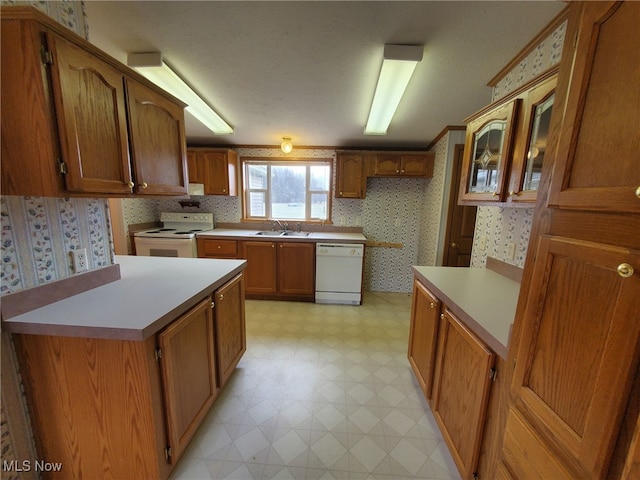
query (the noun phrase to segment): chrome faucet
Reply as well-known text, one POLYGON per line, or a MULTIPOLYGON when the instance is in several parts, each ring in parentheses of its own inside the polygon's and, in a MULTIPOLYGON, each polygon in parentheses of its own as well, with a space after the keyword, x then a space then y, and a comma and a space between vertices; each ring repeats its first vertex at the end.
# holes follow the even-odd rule
POLYGON ((272 220, 274 228, 276 224, 279 226, 282 231, 286 231, 288 228, 288 226, 285 222, 284 226, 279 220, 272 220))

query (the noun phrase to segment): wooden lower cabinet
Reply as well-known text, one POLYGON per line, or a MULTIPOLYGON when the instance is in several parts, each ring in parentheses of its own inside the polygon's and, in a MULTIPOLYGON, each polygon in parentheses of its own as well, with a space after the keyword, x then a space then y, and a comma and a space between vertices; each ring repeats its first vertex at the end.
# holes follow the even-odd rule
POLYGON ((246 349, 245 311, 244 306, 244 275, 239 275, 215 292, 214 296, 215 332, 219 384, 220 388, 224 387, 246 349))
POLYGON ((224 258, 237 259, 239 251, 238 241, 234 240, 197 237, 197 246, 198 256, 201 258, 215 258, 222 259, 224 258))
POLYGON ((60 472, 47 472, 43 477, 54 479, 83 478, 143 478, 166 479, 214 402, 222 385, 218 378, 220 371, 225 382, 244 351, 245 342, 242 274, 215 291, 216 304, 215 320, 210 296, 205 298, 158 333, 143 341, 37 335, 15 334, 14 338, 29 407, 39 458, 63 464, 60 472))
POLYGON ((312 301, 315 294, 315 244, 306 243, 282 242, 278 244, 278 290, 281 294, 305 297, 311 296, 312 301))
POLYGON ((460 473, 463 479, 472 479, 476 472, 490 391, 492 374, 495 358, 495 354, 476 338, 474 334, 466 327, 449 311, 445 310, 441 317, 436 368, 434 381, 432 405, 433 413, 460 473))
POLYGON ((161 369, 164 394, 166 420, 170 451, 167 459, 173 464, 179 459, 205 416, 213 404, 219 392, 216 368, 216 343, 211 299, 207 298, 171 324, 158 335, 159 361, 161 369))
POLYGON ((241 256, 247 260, 247 267, 245 271, 246 280, 245 278, 246 293, 248 296, 263 295, 274 295, 277 291, 277 257, 276 242, 266 241, 243 241, 241 256))
POLYGON ((458 469, 463 479, 481 478, 491 479, 496 477, 506 419, 510 376, 504 359, 493 352, 418 279, 414 279, 413 297, 408 352, 409 363, 428 402, 458 469))
POLYGON ((242 241, 241 257, 247 259, 247 267, 245 271, 247 298, 268 299, 284 299, 304 301, 313 301, 315 293, 315 243, 305 242, 242 241))
POLYGON ((420 281, 414 280, 410 331, 408 353, 408 359, 427 401, 432 398, 432 387, 436 356, 436 352, 441 303, 420 281))

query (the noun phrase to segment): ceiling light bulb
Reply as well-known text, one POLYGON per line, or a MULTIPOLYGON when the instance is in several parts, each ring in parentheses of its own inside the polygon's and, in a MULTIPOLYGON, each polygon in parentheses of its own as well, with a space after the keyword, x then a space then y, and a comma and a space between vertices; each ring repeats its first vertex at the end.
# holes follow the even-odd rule
POLYGON ((290 137, 283 137, 283 140, 281 144, 281 150, 286 154, 290 153, 293 149, 293 145, 290 137))

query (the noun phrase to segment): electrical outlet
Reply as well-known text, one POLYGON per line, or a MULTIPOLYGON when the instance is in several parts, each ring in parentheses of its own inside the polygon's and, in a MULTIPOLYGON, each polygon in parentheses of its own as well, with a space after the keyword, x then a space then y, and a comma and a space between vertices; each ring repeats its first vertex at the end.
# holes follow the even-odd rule
POLYGON ((483 235, 481 235, 479 241, 479 246, 480 250, 485 251, 487 247, 487 236, 483 235))
POLYGON ((87 253, 87 248, 81 248, 83 249, 72 250, 73 268, 76 273, 88 270, 89 269, 87 253))
POLYGON ((512 242, 508 242, 506 246, 505 253, 505 260, 513 260, 515 257, 515 248, 516 244, 512 242))

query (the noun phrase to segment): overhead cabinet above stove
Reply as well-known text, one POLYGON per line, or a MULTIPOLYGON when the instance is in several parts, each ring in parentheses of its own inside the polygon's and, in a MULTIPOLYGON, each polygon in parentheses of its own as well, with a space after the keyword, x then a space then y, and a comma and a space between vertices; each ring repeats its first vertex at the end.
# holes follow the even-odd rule
POLYGON ((184 127, 184 104, 72 32, 30 7, 2 7, 1 47, 2 129, 2 193, 9 195, 61 196, 83 195, 102 196, 157 195, 187 195, 186 146, 184 127))

